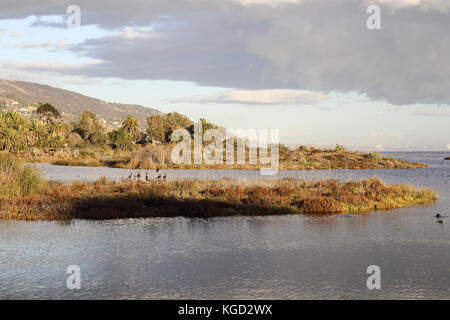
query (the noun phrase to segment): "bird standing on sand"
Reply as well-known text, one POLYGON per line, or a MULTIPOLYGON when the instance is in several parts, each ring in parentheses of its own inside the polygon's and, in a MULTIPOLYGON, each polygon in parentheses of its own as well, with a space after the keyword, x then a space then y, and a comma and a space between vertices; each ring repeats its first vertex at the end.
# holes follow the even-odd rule
POLYGON ((161 175, 162 174, 158 175, 157 179, 159 179, 157 180, 161 179, 161 175))
POLYGON ((141 179, 141 172, 139 171, 137 175, 137 178, 140 179, 141 179))
POLYGON ((437 213, 439 214, 436 214, 436 218, 441 218, 442 217, 441 214, 437 213))
POLYGON ((167 174, 164 174, 163 179, 166 180, 167 178, 167 174))
POLYGON ((146 181, 150 181, 149 174, 147 171, 146 176, 146 181))
POLYGON ((156 172, 157 174, 160 170, 158 167, 156 170, 156 172))
POLYGON ((129 180, 133 177, 133 173, 131 172, 127 179, 129 180))

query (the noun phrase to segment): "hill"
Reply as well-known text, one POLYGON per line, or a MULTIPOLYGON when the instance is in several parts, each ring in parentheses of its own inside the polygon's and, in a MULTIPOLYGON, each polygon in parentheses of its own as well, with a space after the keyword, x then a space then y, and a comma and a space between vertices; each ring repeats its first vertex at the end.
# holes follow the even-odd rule
POLYGON ((119 123, 129 114, 133 114, 139 119, 141 127, 145 127, 145 119, 149 116, 160 113, 158 110, 139 105, 114 103, 104 101, 86 96, 75 92, 40 84, 20 81, 12 81, 0 79, 0 111, 7 110, 15 110, 29 116, 33 112, 40 102, 53 104, 60 111, 64 119, 70 121, 76 121, 83 111, 90 110, 98 115, 105 126, 111 129, 118 127, 119 123))

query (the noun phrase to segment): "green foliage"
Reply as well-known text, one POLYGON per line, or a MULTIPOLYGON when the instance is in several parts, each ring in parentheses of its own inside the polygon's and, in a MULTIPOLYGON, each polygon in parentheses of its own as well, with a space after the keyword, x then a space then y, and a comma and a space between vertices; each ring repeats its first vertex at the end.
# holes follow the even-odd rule
POLYGON ((132 141, 137 141, 140 137, 141 134, 138 122, 138 120, 134 115, 130 115, 122 122, 121 131, 125 132, 134 140, 132 141))
POLYGON ((184 128, 189 129, 192 125, 192 121, 184 115, 182 115, 176 112, 172 112, 165 115, 155 115, 147 118, 147 135, 149 139, 158 141, 163 142, 169 142, 172 132, 177 129, 184 128))
POLYGON ((374 153, 370 152, 366 154, 364 154, 365 159, 366 158, 371 159, 377 161, 381 160, 382 158, 381 154, 379 153, 374 153))
POLYGON ((29 147, 39 147, 43 148, 54 147, 62 147, 66 141, 62 125, 55 124, 51 122, 45 123, 39 120, 28 120, 19 113, 14 111, 10 111, 2 114, 0 114, 0 150, 6 150, 15 153, 19 151, 24 150, 29 147))
POLYGON ((133 137, 127 132, 123 130, 119 130, 119 131, 116 138, 115 145, 119 150, 127 151, 131 151, 135 149, 135 144, 133 140, 133 137))
POLYGON ((16 131, 11 128, 1 126, 0 129, 0 150, 6 150, 14 153, 20 150, 24 149, 25 145, 23 138, 19 135, 17 131, 16 131))
POLYGON ((61 118, 61 115, 59 111, 52 105, 48 103, 44 103, 46 104, 39 104, 41 105, 37 108, 36 113, 40 116, 41 120, 42 120, 48 123, 52 122, 56 119, 61 118))
POLYGON ((14 153, 21 150, 27 148, 26 133, 29 129, 29 121, 21 116, 18 112, 12 111, 0 114, 0 150, 6 150, 14 153))
POLYGON ((347 149, 343 146, 338 144, 336 144, 334 151, 337 152, 345 152, 346 150, 347 149))
POLYGON ((203 134, 207 131, 211 129, 218 129, 219 127, 215 125, 214 124, 207 121, 206 119, 202 118, 201 117, 200 121, 202 125, 202 130, 203 134))
POLYGON ((102 144, 106 142, 105 129, 103 125, 102 125, 97 117, 97 115, 90 111, 85 111, 80 115, 79 122, 75 124, 74 132, 78 133, 85 143, 89 143, 94 145, 97 144, 102 144))
POLYGON ((152 140, 161 142, 165 142, 166 138, 166 133, 168 130, 168 125, 167 127, 165 116, 161 115, 153 115, 155 116, 148 117, 147 120, 147 137, 152 140))

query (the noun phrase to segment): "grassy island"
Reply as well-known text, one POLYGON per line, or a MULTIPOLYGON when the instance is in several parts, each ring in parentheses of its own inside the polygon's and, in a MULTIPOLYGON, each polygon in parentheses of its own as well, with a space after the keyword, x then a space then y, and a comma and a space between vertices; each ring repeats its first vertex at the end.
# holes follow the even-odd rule
POLYGON ((309 181, 294 179, 247 181, 238 181, 227 179, 216 181, 189 180, 171 181, 125 181, 118 183, 103 178, 94 183, 75 183, 68 185, 47 182, 36 169, 3 155, 0 159, 0 219, 35 220, 104 219, 150 217, 171 217, 175 216, 202 217, 245 215, 314 214, 328 214, 357 213, 398 208, 429 203, 438 199, 438 195, 430 189, 417 189, 408 185, 388 185, 376 178, 353 182, 342 182, 337 180, 309 181))
MULTIPOLYGON (((174 112, 162 115, 158 114, 147 118, 146 130, 141 130, 138 119, 130 114, 117 128, 106 128, 96 114, 87 110, 81 114, 77 122, 64 121, 56 108, 48 104, 42 104, 35 113, 27 117, 15 111, 0 113, 0 149, 8 152, 17 158, 29 162, 45 162, 58 165, 77 166, 102 166, 118 168, 143 169, 165 168, 170 169, 240 169, 255 170, 260 169, 261 165, 250 164, 247 143, 245 164, 226 164, 202 165, 187 164, 177 165, 172 162, 171 155, 175 143, 170 140, 174 130, 183 129, 192 134, 194 123, 185 116, 174 112)), ((349 151, 338 145, 333 149, 323 150, 314 147, 300 146, 293 148, 279 145, 279 169, 284 170, 345 169, 393 169, 422 168, 428 165, 421 163, 412 163, 383 156, 378 153, 370 152, 364 153, 349 151)), ((201 119, 201 130, 215 129, 221 131, 225 129, 201 119)))
MULTIPOLYGON (((75 156, 71 152, 57 151, 52 154, 44 154, 43 152, 21 153, 18 157, 28 162, 44 162, 56 165, 71 166, 86 166, 97 167, 101 166, 115 168, 140 169, 154 169, 158 168, 169 169, 222 169, 245 170, 258 170, 265 166, 249 164, 217 164, 211 165, 203 164, 199 165, 191 164, 172 164, 170 156, 172 145, 153 145, 141 146, 132 151, 121 151, 104 148, 100 149, 92 147, 83 149, 75 156)), ((412 163, 402 160, 382 156, 378 153, 362 153, 338 148, 325 150, 313 148, 302 148, 290 149, 281 147, 280 152, 279 170, 306 170, 351 169, 355 170, 368 169, 400 169, 423 168, 428 166, 422 163, 412 163)))

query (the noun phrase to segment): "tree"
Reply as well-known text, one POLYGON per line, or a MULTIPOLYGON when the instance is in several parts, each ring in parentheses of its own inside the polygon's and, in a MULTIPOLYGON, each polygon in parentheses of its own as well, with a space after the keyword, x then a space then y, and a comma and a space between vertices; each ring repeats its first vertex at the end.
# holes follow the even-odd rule
POLYGON ((122 125, 121 130, 129 134, 132 139, 134 142, 138 140, 141 134, 137 118, 133 115, 129 115, 122 123, 122 125))
POLYGON ((200 121, 202 125, 202 131, 203 135, 207 130, 214 129, 219 129, 219 127, 207 121, 206 119, 202 118, 201 117, 200 121))
POLYGON ((93 144, 100 144, 105 142, 105 129, 96 116, 93 112, 89 111, 84 111, 80 116, 79 122, 75 125, 74 132, 78 133, 84 141, 93 144))
POLYGON ((47 126, 42 122, 38 120, 32 120, 30 126, 30 135, 29 140, 31 144, 31 145, 35 145, 40 147, 44 147, 48 137, 49 135, 49 131, 47 126))
POLYGON ((16 152, 27 147, 27 141, 26 139, 29 133, 28 130, 29 125, 29 121, 17 112, 13 111, 9 111, 0 115, 0 150, 7 150, 11 152, 16 152))
POLYGON ((181 128, 187 128, 193 124, 191 120, 186 116, 178 113, 176 112, 172 112, 165 115, 165 120, 167 125, 167 129, 171 130, 172 131, 181 128))
POLYGON ((119 130, 115 144, 116 147, 121 150, 127 151, 131 151, 134 149, 135 145, 133 141, 133 137, 127 132, 123 130, 119 130))
POLYGON ((36 113, 41 117, 39 118, 47 123, 51 123, 55 121, 54 120, 61 118, 61 115, 59 111, 52 105, 48 103, 44 103, 46 104, 39 104, 41 105, 37 108, 36 113))
POLYGON ((172 132, 177 129, 182 128, 188 128, 192 126, 192 121, 184 115, 180 114, 176 112, 172 112, 165 115, 155 115, 147 118, 147 132, 148 138, 162 142, 169 142, 172 132))
POLYGON ((166 127, 165 120, 163 116, 158 114, 159 115, 154 115, 147 118, 147 135, 149 139, 155 140, 157 141, 164 142, 166 138, 166 127))
POLYGON ((8 126, 10 128, 17 131, 22 132, 29 126, 29 121, 25 118, 19 113, 15 111, 10 111, 2 115, 3 120, 4 124, 8 126))
POLYGON ((6 150, 12 152, 16 152, 22 149, 26 146, 24 140, 21 135, 18 134, 18 132, 12 129, 4 126, 0 126, 0 150, 6 150))

